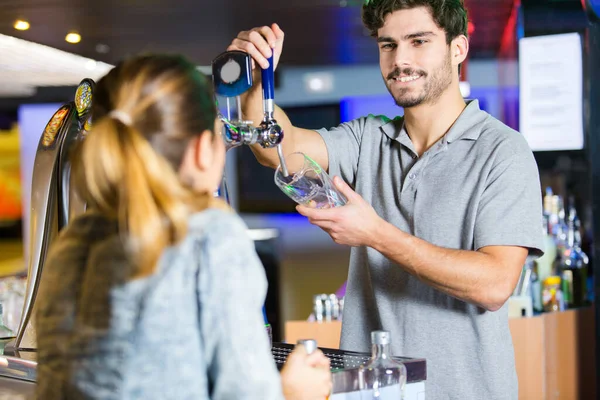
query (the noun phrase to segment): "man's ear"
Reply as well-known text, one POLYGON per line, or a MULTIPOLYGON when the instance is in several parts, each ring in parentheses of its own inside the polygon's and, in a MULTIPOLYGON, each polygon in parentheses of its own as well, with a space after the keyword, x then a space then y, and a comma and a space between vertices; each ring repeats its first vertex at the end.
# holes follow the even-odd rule
POLYGON ((213 141, 214 140, 212 132, 209 130, 205 130, 195 139, 193 144, 195 148, 194 156, 194 160, 197 167, 202 171, 209 169, 212 164, 214 160, 213 141))
POLYGON ((453 39, 450 45, 451 56, 453 65, 458 65, 465 61, 467 57, 469 49, 469 44, 468 39, 465 35, 460 35, 453 39))

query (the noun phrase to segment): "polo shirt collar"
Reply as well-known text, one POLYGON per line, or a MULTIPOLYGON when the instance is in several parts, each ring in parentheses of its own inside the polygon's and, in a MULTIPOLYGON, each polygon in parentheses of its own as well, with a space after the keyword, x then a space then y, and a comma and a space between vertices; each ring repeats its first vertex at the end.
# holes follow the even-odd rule
MULTIPOLYGON (((458 140, 477 140, 481 134, 481 130, 476 127, 487 118, 488 114, 481 111, 478 100, 466 100, 467 105, 458 118, 445 135, 445 141, 448 143, 458 140)), ((404 126, 404 118, 399 117, 381 126, 381 130, 391 139, 399 142, 410 149, 414 149, 412 143, 404 126)))
POLYGON ((446 141, 450 143, 456 140, 477 140, 481 133, 481 129, 477 127, 487 118, 488 114, 481 111, 478 100, 468 100, 465 108, 458 118, 448 131, 446 135, 446 141))

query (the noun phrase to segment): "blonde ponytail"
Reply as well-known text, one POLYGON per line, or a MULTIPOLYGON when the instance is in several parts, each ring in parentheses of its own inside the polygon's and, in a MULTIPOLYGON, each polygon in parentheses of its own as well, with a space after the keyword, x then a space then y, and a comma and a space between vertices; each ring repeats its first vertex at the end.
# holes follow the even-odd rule
POLYGON ((92 205, 96 207, 104 214, 118 219, 120 231, 137 267, 136 277, 149 275, 153 272, 157 261, 166 247, 179 241, 186 235, 188 219, 191 213, 209 206, 209 197, 194 194, 180 183, 177 174, 167 160, 156 152, 148 141, 133 127, 125 124, 120 120, 109 117, 98 122, 83 144, 81 151, 81 156, 83 176, 87 200, 92 205))
POLYGON ((96 84, 92 106, 94 126, 83 142, 73 161, 73 170, 78 187, 89 206, 118 221, 120 233, 136 267, 135 276, 145 276, 152 273, 165 247, 179 242, 185 235, 190 214, 214 205, 213 193, 199 194, 183 185, 179 179, 178 173, 190 142, 202 132, 213 129, 216 113, 210 81, 199 72, 194 64, 179 56, 163 55, 145 55, 125 60, 116 66, 96 84))

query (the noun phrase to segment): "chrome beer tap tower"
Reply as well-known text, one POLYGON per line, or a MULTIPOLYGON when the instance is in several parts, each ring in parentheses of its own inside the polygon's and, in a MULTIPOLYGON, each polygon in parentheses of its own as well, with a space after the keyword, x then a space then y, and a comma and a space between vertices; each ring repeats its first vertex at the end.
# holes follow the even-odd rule
POLYGON ((84 79, 77 88, 74 100, 60 107, 53 115, 43 131, 37 149, 33 169, 31 195, 30 222, 27 267, 28 271, 25 297, 20 322, 15 339, 5 347, 5 354, 36 349, 35 339, 32 334, 24 340, 29 327, 45 259, 50 245, 60 231, 77 215, 85 210, 85 205, 79 197, 71 180, 71 168, 70 157, 78 141, 82 140, 90 129, 92 121, 90 113, 95 82, 90 79, 84 79))
POLYGON ((239 51, 229 51, 221 54, 212 61, 212 73, 215 95, 225 97, 227 107, 224 115, 219 109, 219 117, 223 124, 223 135, 228 149, 244 144, 251 145, 256 143, 265 148, 269 148, 279 146, 283 138, 283 131, 274 118, 274 80, 273 57, 269 58, 269 67, 261 71, 263 95, 263 103, 264 117, 258 126, 252 126, 252 121, 246 121, 242 118, 241 95, 250 89, 253 84, 251 58, 247 53, 239 51), (232 120, 232 99, 235 99, 237 117, 232 120))

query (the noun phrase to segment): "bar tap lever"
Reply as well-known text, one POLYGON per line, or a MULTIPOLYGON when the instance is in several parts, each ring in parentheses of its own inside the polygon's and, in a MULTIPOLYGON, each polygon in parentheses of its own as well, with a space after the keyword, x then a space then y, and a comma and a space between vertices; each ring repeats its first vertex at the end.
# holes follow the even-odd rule
POLYGON ((253 126, 251 121, 245 121, 242 117, 240 95, 250 89, 253 83, 251 58, 247 53, 239 51, 227 51, 216 57, 212 63, 212 69, 213 83, 216 94, 225 97, 227 102, 227 115, 219 114, 219 118, 224 123, 223 136, 228 149, 242 145, 260 144, 264 148, 271 148, 280 144, 283 138, 283 131, 273 117, 274 107, 274 72, 271 57, 269 68, 262 70, 263 100, 264 117, 259 126, 253 126), (237 118, 232 118, 230 114, 230 101, 232 97, 236 99, 235 103, 237 107, 237 118))
POLYGON ((269 66, 261 71, 263 98, 263 105, 264 117, 260 124, 261 141, 261 145, 266 148, 269 147, 274 147, 279 144, 283 138, 283 130, 274 118, 274 67, 273 65, 274 59, 272 55, 268 60, 269 66))

